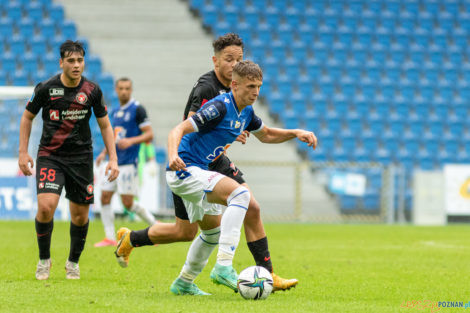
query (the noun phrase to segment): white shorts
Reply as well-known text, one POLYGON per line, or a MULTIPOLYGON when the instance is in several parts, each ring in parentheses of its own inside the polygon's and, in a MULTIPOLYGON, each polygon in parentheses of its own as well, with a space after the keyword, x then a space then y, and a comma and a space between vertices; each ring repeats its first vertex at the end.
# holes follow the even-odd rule
POLYGON ((132 164, 128 164, 126 165, 120 165, 119 168, 120 173, 117 179, 111 182, 108 181, 107 177, 104 177, 102 181, 101 188, 104 191, 109 191, 116 192, 116 188, 119 195, 138 195, 139 183, 138 174, 136 166, 132 164))
POLYGON ((204 170, 195 166, 187 167, 187 171, 166 171, 166 180, 171 190, 176 194, 182 198, 191 223, 202 219, 204 215, 221 215, 225 206, 218 204, 206 202, 206 192, 210 192, 220 180, 227 176, 216 172, 204 170))

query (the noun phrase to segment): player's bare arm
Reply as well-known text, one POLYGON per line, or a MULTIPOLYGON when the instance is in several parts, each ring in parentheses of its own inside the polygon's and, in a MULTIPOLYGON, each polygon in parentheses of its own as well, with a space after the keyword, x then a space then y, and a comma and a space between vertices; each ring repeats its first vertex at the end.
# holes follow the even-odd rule
POLYGON ((170 132, 168 136, 168 147, 169 165, 170 169, 177 171, 186 169, 186 165, 182 159, 178 155, 178 148, 182 138, 185 135, 194 132, 194 128, 189 119, 187 119, 179 124, 174 128, 170 132))
POLYGON ((152 141, 154 136, 152 128, 149 124, 140 128, 142 132, 142 134, 138 136, 126 138, 123 138, 118 141, 117 145, 119 149, 126 149, 133 145, 140 144, 140 143, 152 141))
POLYGON ((117 156, 115 147, 113 130, 109 120, 108 115, 97 119, 101 132, 103 140, 109 156, 109 161, 106 168, 105 173, 107 176, 109 172, 108 180, 111 181, 115 180, 119 176, 119 171, 117 163, 117 156))
POLYGON ((292 139, 297 138, 303 142, 306 142, 307 144, 315 149, 317 145, 317 139, 314 133, 312 132, 299 129, 288 129, 272 128, 265 126, 259 131, 253 134, 263 143, 281 143, 292 139))
POLYGON ((20 124, 19 153, 19 158, 18 162, 20 169, 25 176, 31 176, 32 174, 31 168, 34 167, 34 162, 32 158, 28 153, 28 147, 30 135, 32 127, 32 122, 35 117, 35 115, 29 111, 25 110, 22 116, 20 124))

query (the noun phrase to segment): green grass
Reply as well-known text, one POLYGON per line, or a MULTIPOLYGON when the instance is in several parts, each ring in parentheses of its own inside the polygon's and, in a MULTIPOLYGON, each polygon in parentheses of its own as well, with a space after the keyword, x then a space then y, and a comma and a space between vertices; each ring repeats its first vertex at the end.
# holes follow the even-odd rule
MULTIPOLYGON (((176 297, 169 292, 169 286, 178 274, 184 262, 189 243, 180 243, 135 249, 131 256, 130 266, 126 269, 120 268, 115 260, 112 248, 94 248, 92 244, 102 238, 103 231, 100 222, 91 222, 86 248, 80 261, 82 279, 78 281, 65 281, 64 263, 68 255, 69 236, 68 223, 56 222, 53 235, 52 252, 53 267, 50 279, 45 282, 35 281, 34 274, 38 254, 33 222, 15 222, 1 221, 0 229, 0 312, 205 312, 375 312, 431 312, 430 309, 400 308, 403 301, 420 300, 445 301, 469 301, 470 250, 469 246, 470 230, 469 226, 427 227, 373 225, 321 225, 299 224, 270 224, 266 225, 275 272, 284 277, 300 279, 298 287, 287 292, 278 292, 264 301, 248 301, 224 287, 214 285, 210 282, 209 273, 215 261, 215 252, 211 258, 208 265, 196 281, 201 289, 214 294, 209 297, 176 297)), ((234 262, 235 268, 239 270, 254 264, 243 237, 234 262)), ((464 309, 441 308, 440 312, 456 312, 464 309)), ((145 224, 128 224, 134 229, 144 228, 145 224)))

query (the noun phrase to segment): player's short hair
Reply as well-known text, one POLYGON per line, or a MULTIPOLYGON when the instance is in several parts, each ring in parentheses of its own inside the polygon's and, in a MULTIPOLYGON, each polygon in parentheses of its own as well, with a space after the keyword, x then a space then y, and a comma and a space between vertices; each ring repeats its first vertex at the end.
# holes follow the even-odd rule
POLYGON ((131 82, 132 85, 132 80, 130 78, 126 77, 122 77, 118 79, 117 79, 115 83, 115 86, 117 86, 119 82, 131 82))
POLYGON ((241 47, 243 51, 244 45, 242 40, 237 34, 233 33, 228 33, 222 36, 221 36, 214 40, 212 45, 214 49, 214 54, 215 54, 221 51, 225 48, 233 45, 241 47))
POLYGON ((244 60, 237 63, 236 64, 233 68, 233 74, 237 75, 243 78, 245 77, 249 79, 250 80, 258 80, 262 81, 263 79, 263 74, 261 69, 258 64, 255 63, 249 60, 244 60))
POLYGON ((85 54, 85 51, 83 47, 83 43, 78 41, 66 40, 65 42, 61 44, 60 49, 60 56, 62 59, 71 55, 72 53, 76 52, 81 53, 84 58, 85 54))

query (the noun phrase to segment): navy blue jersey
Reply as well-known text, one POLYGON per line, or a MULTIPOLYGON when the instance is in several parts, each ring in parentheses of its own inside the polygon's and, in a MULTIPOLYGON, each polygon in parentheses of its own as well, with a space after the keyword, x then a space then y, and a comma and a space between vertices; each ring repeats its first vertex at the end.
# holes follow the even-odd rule
MULTIPOLYGON (((131 99, 128 103, 114 110, 110 113, 111 123, 114 129, 116 143, 123 138, 128 138, 138 136, 142 133, 141 128, 150 124, 146 111, 142 105, 138 101, 131 99)), ((118 160, 118 165, 133 164, 137 164, 140 145, 139 144, 135 144, 126 149, 119 149, 116 144, 116 149, 118 160)))
POLYGON ((262 120, 256 116, 251 105, 246 107, 239 113, 232 92, 215 97, 208 102, 194 115, 189 118, 196 132, 188 134, 183 137, 179 146, 178 153, 187 166, 197 166, 207 170, 209 163, 220 157, 244 130, 255 132, 261 130, 263 126, 262 120))

